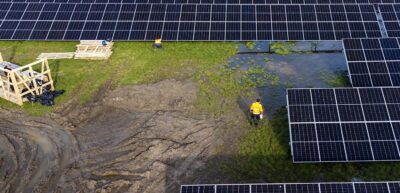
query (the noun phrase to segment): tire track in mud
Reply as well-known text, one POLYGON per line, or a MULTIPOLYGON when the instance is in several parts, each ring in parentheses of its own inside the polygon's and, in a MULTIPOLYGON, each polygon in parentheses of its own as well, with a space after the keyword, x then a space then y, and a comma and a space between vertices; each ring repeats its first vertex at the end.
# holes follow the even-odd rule
POLYGON ((0 119, 0 190, 4 192, 50 192, 56 189, 62 177, 62 173, 72 165, 79 159, 75 141, 72 135, 65 131, 63 128, 48 124, 48 120, 32 119, 28 117, 20 117, 16 121, 14 117, 8 117, 8 119, 0 119))
POLYGON ((102 99, 91 104, 82 109, 77 109, 52 121, 47 118, 33 118, 23 115, 16 117, 9 113, 8 117, 0 113, 0 191, 9 192, 117 192, 152 193, 156 192, 167 193, 179 192, 179 186, 183 180, 194 177, 194 171, 204 167, 208 159, 220 142, 217 132, 218 128, 222 126, 221 122, 209 118, 203 114, 193 114, 191 105, 196 96, 198 89, 194 83, 188 81, 184 82, 169 80, 151 85, 142 85, 119 88, 108 94, 102 99), (77 125, 72 130, 61 127, 60 125, 77 125))

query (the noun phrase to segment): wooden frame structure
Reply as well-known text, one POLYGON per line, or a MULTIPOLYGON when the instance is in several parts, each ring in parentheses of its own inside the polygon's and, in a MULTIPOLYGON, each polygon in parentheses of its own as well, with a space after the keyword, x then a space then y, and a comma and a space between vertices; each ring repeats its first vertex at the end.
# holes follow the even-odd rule
POLYGON ((108 42, 108 44, 107 45, 103 45, 101 40, 81 40, 79 45, 77 45, 77 49, 75 53, 75 59, 83 59, 102 60, 107 59, 111 56, 112 52, 113 42, 108 42))
POLYGON ((24 66, 20 66, 7 62, 0 60, 0 97, 19 105, 23 105, 23 102, 27 100, 26 96, 30 94, 34 96, 41 95, 45 87, 50 86, 50 90, 54 90, 54 85, 47 59, 42 59, 24 66), (3 68, 6 66, 12 70, 3 68), (35 71, 34 69, 40 69, 39 71, 35 71), (39 85, 38 81, 43 82, 39 85))

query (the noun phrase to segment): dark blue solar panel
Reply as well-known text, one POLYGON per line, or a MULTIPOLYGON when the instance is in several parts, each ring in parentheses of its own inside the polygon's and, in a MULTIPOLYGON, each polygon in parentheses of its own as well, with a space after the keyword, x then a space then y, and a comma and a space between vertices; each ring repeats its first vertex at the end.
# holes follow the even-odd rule
POLYGON ((292 147, 293 162, 329 162, 382 161, 399 160, 399 154, 398 143, 400 139, 400 123, 393 121, 399 121, 400 117, 400 106, 398 96, 400 92, 400 88, 349 88, 341 89, 288 89, 288 102, 290 130, 292 147), (310 101, 318 101, 317 104, 310 104, 310 101), (302 102, 305 98, 309 102, 302 102))
MULTIPOLYGON (((263 4, 252 5, 254 1, 249 1, 250 4, 167 4, 152 4, 148 1, 123 2, 124 4, 117 3, 113 0, 101 2, 96 0, 94 4, 84 2, 77 4, 70 1, 60 4, 58 0, 51 3, 23 3, 5 4, 0 13, 0 19, 5 17, 5 21, 48 22, 53 22, 56 26, 63 22, 68 23, 84 22, 86 25, 77 25, 73 28, 59 28, 55 29, 51 27, 42 30, 66 31, 67 36, 54 35, 58 32, 50 32, 52 40, 59 38, 59 40, 73 40, 72 38, 80 38, 96 39, 108 36, 112 39, 119 39, 128 38, 128 40, 151 40, 155 36, 159 36, 166 40, 182 40, 186 41, 201 40, 218 40, 222 41, 239 40, 338 40, 348 37, 359 37, 363 38, 380 33, 379 25, 375 19, 368 23, 363 23, 367 20, 362 18, 364 14, 375 14, 372 5, 345 5, 341 4, 331 5, 291 5, 292 0, 287 1, 287 5, 277 5, 263 4), (134 27, 127 29, 116 28, 110 24, 104 24, 105 22, 116 23, 133 21, 134 27), (180 24, 173 29, 168 29, 171 22, 180 24), (94 23, 101 23, 96 27, 85 27, 94 23), (79 37, 75 31, 81 31, 79 37), (371 24, 376 27, 367 27, 371 24), (129 31, 129 37, 125 31, 129 31), (142 27, 136 29, 138 25, 142 27)), ((396 52, 388 51, 383 53, 370 56, 377 58, 385 56, 389 58, 397 58, 396 52)), ((7 34, 6 30, 0 31, 7 34)), ((9 36, 4 35, 4 40, 9 36)))
POLYGON ((400 193, 400 187, 399 182, 357 182, 353 183, 349 182, 337 182, 335 183, 290 183, 270 184, 266 183, 258 184, 233 184, 189 185, 181 185, 181 193, 216 193, 212 190, 216 189, 216 192, 224 191, 220 193, 283 193, 349 193, 400 193))
POLYGON ((377 87, 384 86, 400 86, 400 77, 398 73, 400 70, 399 66, 400 56, 400 50, 398 40, 394 38, 386 38, 376 39, 370 38, 372 39, 346 39, 343 41, 351 79, 352 85, 358 87, 369 87, 373 86, 377 87))

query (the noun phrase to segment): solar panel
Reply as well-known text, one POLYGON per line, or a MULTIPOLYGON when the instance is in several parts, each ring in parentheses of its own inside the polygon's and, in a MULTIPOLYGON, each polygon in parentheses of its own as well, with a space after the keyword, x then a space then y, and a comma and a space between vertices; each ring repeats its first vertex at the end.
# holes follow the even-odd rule
POLYGON ((344 39, 343 41, 345 53, 349 70, 350 78, 351 82, 354 87, 397 86, 400 86, 400 50, 399 39, 393 38, 370 38, 368 39, 344 39))
POLYGON ((380 3, 400 3, 400 0, 0 0, 0 2, 40 2, 44 3, 48 2, 55 3, 148 3, 161 4, 159 3, 166 4, 366 4, 371 3, 375 4, 380 3))
POLYGON ((379 161, 398 161, 400 157, 399 147, 400 143, 400 87, 375 87, 373 88, 335 88, 319 89, 315 88, 311 89, 288 89, 287 94, 289 118, 291 148, 294 163, 319 162, 356 162, 379 161))
POLYGON ((400 25, 399 21, 400 17, 399 12, 400 14, 400 5, 398 4, 381 4, 383 5, 378 5, 380 13, 381 13, 384 24, 385 27, 389 37, 400 37, 400 25))
POLYGON ((69 40, 92 39, 135 40, 153 40, 158 36, 165 40, 194 41, 277 40, 339 40, 346 38, 381 37, 381 33, 373 5, 344 4, 338 5, 234 5, 172 4, 134 4, 126 3, 122 4, 112 3, 85 4, 63 3, 0 3, 0 40, 69 40))
POLYGON ((273 183, 251 184, 218 184, 196 185, 182 185, 180 193, 398 193, 400 190, 400 182, 394 181, 392 182, 346 182, 324 183, 273 183))

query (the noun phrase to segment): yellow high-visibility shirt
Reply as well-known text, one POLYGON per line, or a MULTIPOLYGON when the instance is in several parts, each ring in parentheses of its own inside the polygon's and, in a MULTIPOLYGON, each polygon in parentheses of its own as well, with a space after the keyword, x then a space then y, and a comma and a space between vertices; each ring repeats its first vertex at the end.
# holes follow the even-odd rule
POLYGON ((155 39, 155 44, 161 44, 161 39, 155 39))
POLYGON ((255 102, 251 105, 250 109, 250 111, 251 109, 253 114, 258 114, 256 115, 263 113, 263 109, 262 105, 258 102, 255 102))

